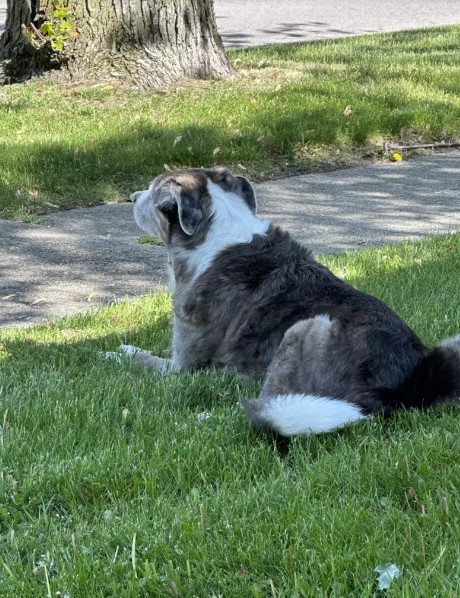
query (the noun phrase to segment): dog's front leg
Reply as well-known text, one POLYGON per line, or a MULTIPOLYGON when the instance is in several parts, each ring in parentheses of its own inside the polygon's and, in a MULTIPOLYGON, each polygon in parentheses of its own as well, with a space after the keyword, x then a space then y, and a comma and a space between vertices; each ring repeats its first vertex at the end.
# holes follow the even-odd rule
POLYGON ((166 373, 184 370, 195 367, 199 364, 196 351, 197 337, 193 330, 186 327, 175 318, 173 328, 173 355, 171 359, 161 358, 154 355, 149 351, 145 350, 129 345, 121 345, 120 350, 135 361, 145 367, 154 369, 162 373, 166 373))
POLYGON ((181 369, 173 359, 167 359, 158 357, 154 355, 149 351, 143 350, 131 345, 122 344, 117 352, 105 352, 105 357, 113 359, 120 363, 123 356, 128 357, 145 367, 152 368, 162 373, 167 373, 173 371, 177 371, 181 369))
POLYGON ((133 356, 134 360, 145 367, 152 368, 162 373, 167 373, 172 371, 176 371, 181 370, 175 363, 172 359, 167 359, 158 357, 153 355, 149 352, 144 350, 138 350, 133 356))
POLYGON ((173 329, 173 357, 170 359, 161 358, 154 355, 150 352, 131 345, 121 345, 118 352, 105 353, 105 356, 120 361, 123 355, 131 358, 138 363, 145 367, 152 368, 162 373, 200 368, 206 366, 210 363, 210 357, 213 353, 213 348, 215 344, 211 342, 207 335, 197 332, 195 328, 186 325, 175 318, 173 329))

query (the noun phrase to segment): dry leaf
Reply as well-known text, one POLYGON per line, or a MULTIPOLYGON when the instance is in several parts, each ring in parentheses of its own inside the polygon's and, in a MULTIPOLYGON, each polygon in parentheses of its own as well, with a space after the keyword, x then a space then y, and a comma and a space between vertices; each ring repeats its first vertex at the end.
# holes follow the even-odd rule
POLYGON ((167 171, 171 171, 171 169, 168 164, 165 163, 164 165, 164 169, 167 171))
POLYGON ((347 105, 343 113, 346 117, 350 117, 353 112, 352 107, 351 105, 347 105))
POLYGON ((182 140, 182 136, 180 135, 176 137, 173 144, 173 147, 182 140))
POLYGON ((220 147, 216 147, 213 151, 213 156, 217 155, 220 151, 220 147))
POLYGON ((247 168, 243 165, 240 163, 236 164, 238 165, 238 167, 244 170, 247 170, 247 168))
POLYGON ((259 142, 263 141, 264 137, 264 135, 260 135, 257 139, 257 142, 259 142))

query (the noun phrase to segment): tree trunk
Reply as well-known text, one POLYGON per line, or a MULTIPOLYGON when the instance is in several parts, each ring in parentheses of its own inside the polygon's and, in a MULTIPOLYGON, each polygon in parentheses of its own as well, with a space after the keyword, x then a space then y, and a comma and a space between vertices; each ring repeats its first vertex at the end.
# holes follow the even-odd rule
POLYGON ((36 76, 46 76, 61 82, 93 81, 118 81, 126 85, 140 89, 157 89, 189 78, 227 77, 235 72, 227 58, 217 31, 212 0, 70 0, 61 4, 68 9, 68 17, 56 21, 53 15, 53 0, 7 0, 7 16, 5 32, 0 39, 0 83, 24 81, 36 76), (64 19, 67 23, 64 33, 63 48, 57 48, 45 27, 48 22, 56 32, 64 19))

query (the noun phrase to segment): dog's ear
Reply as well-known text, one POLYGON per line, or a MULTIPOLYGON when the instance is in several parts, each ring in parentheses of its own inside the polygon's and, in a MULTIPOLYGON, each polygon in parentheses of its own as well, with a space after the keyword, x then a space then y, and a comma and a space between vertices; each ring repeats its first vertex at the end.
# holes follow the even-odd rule
POLYGON ((187 235, 192 236, 203 217, 203 212, 198 191, 193 189, 192 190, 184 189, 177 182, 172 182, 161 189, 160 197, 156 206, 159 211, 166 217, 170 224, 177 218, 182 229, 187 235))
POLYGON ((255 190, 249 181, 245 177, 238 175, 233 175, 227 168, 220 166, 216 166, 212 168, 213 176, 213 182, 217 183, 226 191, 233 192, 243 199, 253 213, 255 215, 257 206, 255 190))
POLYGON ((255 191, 251 183, 243 176, 238 175, 234 177, 234 192, 238 194, 246 203, 251 210, 254 215, 256 212, 257 204, 255 191))

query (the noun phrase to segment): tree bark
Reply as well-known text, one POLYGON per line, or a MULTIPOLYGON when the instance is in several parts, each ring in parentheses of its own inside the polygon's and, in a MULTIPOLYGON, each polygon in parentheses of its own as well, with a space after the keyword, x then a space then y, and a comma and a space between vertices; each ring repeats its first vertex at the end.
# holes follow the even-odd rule
POLYGON ((50 20, 53 9, 53 0, 7 0, 7 16, 5 32, 0 39, 0 82, 19 82, 38 76, 47 76, 62 82, 93 81, 118 81, 126 85, 140 89, 158 89, 185 79, 213 77, 228 77, 235 72, 227 58, 217 30, 212 0, 70 0, 68 4, 73 25, 73 32, 65 41, 63 51, 53 51, 50 41, 40 35, 38 18, 50 20))

